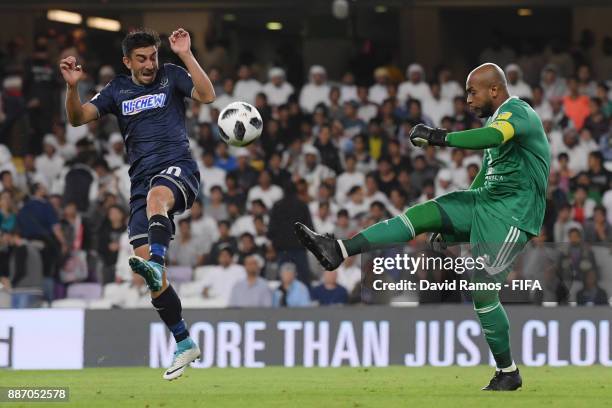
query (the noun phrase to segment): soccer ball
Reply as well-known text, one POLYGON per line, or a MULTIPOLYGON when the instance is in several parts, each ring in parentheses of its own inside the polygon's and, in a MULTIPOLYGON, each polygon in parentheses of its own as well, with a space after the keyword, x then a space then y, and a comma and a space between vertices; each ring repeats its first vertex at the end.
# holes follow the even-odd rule
POLYGON ((224 108, 220 113, 218 119, 219 134, 223 141, 230 145, 239 147, 246 146, 254 141, 261 135, 263 124, 261 116, 255 107, 245 102, 232 102, 224 108))

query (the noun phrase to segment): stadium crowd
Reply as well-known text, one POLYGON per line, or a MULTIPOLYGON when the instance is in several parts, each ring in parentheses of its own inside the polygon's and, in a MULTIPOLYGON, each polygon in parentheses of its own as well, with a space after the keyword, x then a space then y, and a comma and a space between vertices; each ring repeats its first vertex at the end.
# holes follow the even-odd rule
MULTIPOLYGON (((482 126, 482 121, 469 112, 462 85, 447 66, 428 73, 416 62, 404 70, 392 65, 375 68, 369 83, 357 83, 351 71, 338 78, 328 78, 325 66, 311 65, 306 83, 300 88, 287 82, 283 68, 270 67, 266 78, 255 78, 251 65, 238 66, 235 75, 225 75, 215 67, 208 71, 218 97, 210 106, 187 100, 186 125, 194 157, 200 166, 202 192, 191 210, 175 218, 176 234, 168 253, 170 279, 179 280, 184 305, 223 306, 302 306, 372 302, 375 297, 366 288, 370 275, 362 280, 360 259, 350 259, 336 271, 323 272, 300 245, 291 230, 294 220, 313 226, 318 232, 347 237, 372 224, 403 212, 407 207, 453 190, 468 188, 481 167, 481 152, 457 149, 413 148, 406 135, 418 122, 458 131, 482 126), (216 121, 221 109, 233 100, 253 103, 262 115, 264 128, 261 139, 246 148, 232 148, 218 139, 216 121)), ((87 64, 87 49, 78 40, 70 43, 37 35, 33 54, 25 54, 23 43, 14 40, 3 50, 0 62, 0 283, 6 289, 18 289, 30 279, 40 283, 46 302, 64 298, 81 282, 105 285, 104 293, 130 293, 111 305, 128 306, 133 298, 148 303, 142 282, 129 269, 127 258, 132 251, 127 238, 129 179, 123 143, 115 118, 109 115, 76 129, 66 124, 63 103, 64 88, 56 62, 65 55, 82 56, 87 77, 80 84, 81 100, 89 100, 117 73, 104 61, 87 64), (40 280, 28 277, 41 268, 40 280)), ((503 45, 484 50, 480 59, 500 63, 506 71, 510 93, 528 101, 540 116, 550 141, 552 158, 547 211, 541 235, 534 240, 511 278, 533 277, 536 270, 545 288, 537 293, 526 293, 522 301, 591 304, 608 304, 609 265, 603 265, 593 249, 600 243, 608 254, 612 235, 612 127, 612 102, 611 83, 612 40, 605 39, 603 54, 589 61, 589 52, 569 52, 550 46, 545 52, 518 54, 503 45), (572 292, 568 280, 577 282, 572 292)), ((416 302, 463 301, 462 294, 421 293, 416 302)), ((425 242, 426 237, 418 237, 412 247, 425 242)), ((430 271, 438 280, 448 277, 430 271)))

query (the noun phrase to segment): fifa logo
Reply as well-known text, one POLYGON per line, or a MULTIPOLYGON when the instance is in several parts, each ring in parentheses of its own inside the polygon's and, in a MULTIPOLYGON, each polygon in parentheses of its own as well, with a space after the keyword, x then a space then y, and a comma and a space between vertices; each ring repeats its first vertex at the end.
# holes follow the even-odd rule
POLYGON ((146 110, 163 107, 166 97, 166 93, 158 93, 160 94, 149 95, 145 95, 131 100, 127 100, 122 102, 122 114, 126 116, 130 115, 134 115, 146 110))
MULTIPOLYGON (((8 332, 7 337, 0 337, 0 369, 5 368, 11 368, 13 364, 12 363, 13 339, 14 335, 13 334, 13 327, 7 326, 8 332)), ((4 335, 1 332, 0 335, 4 335)))

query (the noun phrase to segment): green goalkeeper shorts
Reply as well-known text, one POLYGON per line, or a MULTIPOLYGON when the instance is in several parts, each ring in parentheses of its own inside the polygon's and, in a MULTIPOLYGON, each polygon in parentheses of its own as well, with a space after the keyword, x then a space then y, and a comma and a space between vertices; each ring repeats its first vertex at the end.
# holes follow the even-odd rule
POLYGON ((483 206, 478 205, 479 195, 478 190, 466 190, 452 192, 433 199, 443 211, 444 224, 448 224, 452 232, 443 234, 444 240, 449 243, 470 243, 473 258, 483 257, 484 269, 476 270, 473 279, 478 281, 495 282, 501 283, 505 281, 508 272, 516 256, 523 248, 530 238, 530 235, 500 218, 487 213, 483 206))

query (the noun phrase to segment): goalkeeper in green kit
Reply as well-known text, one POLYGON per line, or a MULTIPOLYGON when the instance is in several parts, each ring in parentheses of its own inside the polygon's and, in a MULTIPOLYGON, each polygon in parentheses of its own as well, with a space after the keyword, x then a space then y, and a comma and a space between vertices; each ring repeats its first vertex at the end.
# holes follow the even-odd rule
MULTIPOLYGON (((313 253, 327 270, 334 270, 348 257, 383 245, 404 243, 425 232, 434 232, 432 241, 450 243, 471 242, 473 258, 482 257, 485 267, 474 272, 472 282, 504 283, 513 260, 531 238, 538 235, 544 218, 546 194, 550 163, 550 149, 541 121, 533 109, 525 102, 509 95, 503 71, 496 64, 488 63, 475 68, 469 75, 466 82, 467 102, 471 110, 482 118, 487 118, 485 126, 477 129, 449 133, 444 129, 436 129, 420 124, 411 129, 410 138, 414 145, 422 147, 431 145, 484 150, 482 167, 469 190, 453 192, 412 207, 396 217, 371 226, 350 239, 340 240, 317 234, 300 223, 295 223, 295 231, 302 244, 313 253)), ((516 390, 522 386, 522 379, 511 355, 508 317, 500 302, 497 290, 473 290, 471 296, 486 339, 497 365, 496 373, 484 390, 499 391, 516 390)))

